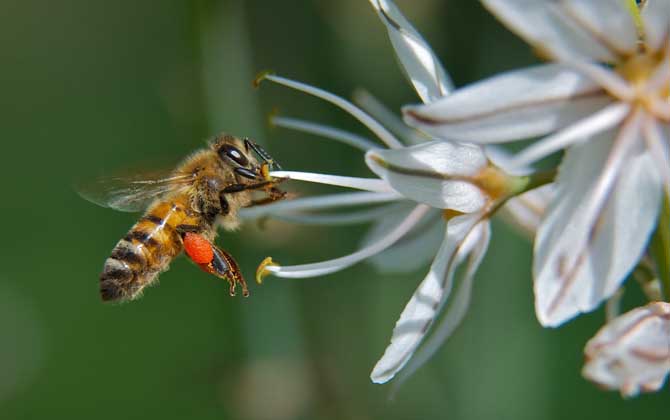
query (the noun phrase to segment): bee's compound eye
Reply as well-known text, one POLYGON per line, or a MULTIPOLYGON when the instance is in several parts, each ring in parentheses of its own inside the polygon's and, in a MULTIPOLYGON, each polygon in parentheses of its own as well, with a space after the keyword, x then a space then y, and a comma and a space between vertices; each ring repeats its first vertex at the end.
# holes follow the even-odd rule
POLYGON ((219 148, 218 153, 222 159, 227 158, 232 160, 241 166, 247 166, 249 162, 246 156, 238 149, 234 146, 230 145, 224 145, 219 148))

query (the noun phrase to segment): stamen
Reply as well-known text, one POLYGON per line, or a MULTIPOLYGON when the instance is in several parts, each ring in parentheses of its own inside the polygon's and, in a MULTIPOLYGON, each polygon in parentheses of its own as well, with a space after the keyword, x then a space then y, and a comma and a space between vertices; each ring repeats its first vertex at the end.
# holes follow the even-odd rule
POLYGON ((432 140, 424 136, 419 132, 405 125, 401 118, 390 110, 370 93, 363 89, 356 89, 353 94, 353 101, 357 104, 365 111, 378 121, 391 130, 400 138, 411 144, 418 144, 432 140))
POLYGON ((396 192, 389 193, 355 192, 353 193, 345 193, 325 195, 314 197, 300 198, 292 200, 281 201, 261 206, 257 206, 241 209, 240 214, 244 219, 252 219, 275 214, 281 212, 292 212, 308 210, 316 210, 341 207, 348 207, 361 205, 382 203, 396 201, 404 198, 396 192))
POLYGON ((622 121, 630 110, 630 106, 626 103, 619 103, 617 102, 583 119, 552 135, 534 143, 509 160, 509 164, 511 168, 520 168, 531 164, 553 153, 579 141, 587 140, 590 136, 608 129, 614 126, 622 121))
POLYGON ((272 213, 272 217, 276 219, 299 224, 340 226, 366 223, 379 219, 390 212, 390 208, 394 205, 388 205, 364 210, 335 214, 313 214, 291 213, 272 213))
POLYGON ((412 229, 430 210, 429 206, 421 204, 415 207, 406 218, 386 235, 382 237, 376 242, 353 253, 339 258, 316 263, 291 266, 265 266, 264 271, 279 277, 288 278, 304 278, 320 276, 336 272, 342 270, 381 252, 395 243, 412 229))
POLYGON ((369 129, 383 142, 390 148, 398 148, 403 147, 402 143, 380 124, 359 108, 348 101, 340 97, 315 87, 278 76, 266 74, 261 76, 259 81, 265 79, 306 93, 315 96, 333 104, 344 110, 355 118, 369 129))
POLYGON ((365 138, 356 134, 333 127, 294 118, 273 116, 270 119, 271 123, 276 126, 312 134, 332 139, 365 151, 379 148, 380 146, 365 138))
POLYGON ((374 192, 386 193, 387 192, 394 192, 393 188, 385 181, 375 178, 363 178, 343 176, 316 173, 292 171, 271 171, 270 176, 276 178, 282 178, 344 187, 374 192))

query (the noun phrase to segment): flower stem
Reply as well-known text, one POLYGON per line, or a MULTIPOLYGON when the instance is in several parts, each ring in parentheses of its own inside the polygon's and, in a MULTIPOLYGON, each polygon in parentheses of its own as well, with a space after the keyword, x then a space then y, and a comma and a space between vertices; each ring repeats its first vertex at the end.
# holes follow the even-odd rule
POLYGON ((670 301, 670 199, 667 195, 663 201, 661 212, 656 230, 654 233, 650 246, 650 251, 655 261, 663 295, 666 301, 670 301))
POLYGON ((547 184, 554 182, 558 171, 557 168, 554 168, 549 170, 536 172, 526 177, 526 183, 522 189, 518 193, 519 195, 526 192, 540 187, 547 184))

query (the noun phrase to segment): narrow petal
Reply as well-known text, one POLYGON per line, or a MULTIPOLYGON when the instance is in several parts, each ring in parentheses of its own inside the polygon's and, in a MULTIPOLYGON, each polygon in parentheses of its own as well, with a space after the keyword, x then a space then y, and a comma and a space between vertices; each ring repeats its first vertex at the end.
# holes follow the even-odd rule
POLYGON ((344 207, 383 203, 400 200, 404 197, 395 192, 389 193, 359 192, 353 193, 344 193, 324 195, 315 197, 297 198, 297 199, 281 201, 261 206, 257 206, 241 209, 240 216, 246 219, 252 219, 269 216, 279 212, 291 212, 317 210, 344 207))
POLYGON ((340 271, 366 259, 384 250, 395 243, 415 226, 429 211, 430 207, 423 205, 418 205, 414 209, 400 224, 395 227, 377 242, 348 255, 334 259, 315 263, 291 266, 270 265, 264 269, 275 276, 286 278, 307 278, 320 276, 340 271))
MULTIPOLYGON (((661 196, 660 181, 649 157, 644 151, 635 135, 629 139, 637 148, 623 148, 620 143, 613 147, 608 137, 604 135, 585 144, 570 148, 562 164, 556 186, 556 196, 562 198, 552 203, 536 237, 533 267, 536 311, 539 321, 545 326, 557 326, 580 313, 591 311, 616 291, 639 260, 656 223, 661 196)), ((625 126, 617 140, 621 141, 635 133, 626 133, 625 126)))
POLYGON ((375 366, 371 374, 372 381, 376 383, 384 383, 391 379, 408 361, 427 333, 440 309, 448 298, 452 287, 454 273, 458 264, 472 249, 476 245, 476 241, 466 241, 467 237, 473 230, 482 217, 478 214, 472 214, 455 217, 448 222, 444 241, 441 246, 427 276, 421 283, 401 314, 395 326, 390 344, 382 357, 375 366))
POLYGON ((360 109, 348 101, 338 96, 318 88, 282 77, 268 74, 262 76, 261 80, 266 79, 271 81, 306 93, 322 99, 333 104, 351 115, 364 125, 389 147, 393 148, 402 147, 402 144, 388 130, 360 109))
POLYGON ((406 123, 432 135, 448 140, 481 143, 491 143, 513 141, 547 134, 570 124, 583 116, 603 107, 611 100, 597 83, 568 66, 557 64, 548 64, 505 73, 463 88, 431 104, 403 107, 406 123))
POLYGON ((588 140, 588 138, 601 132, 609 129, 619 124, 629 112, 630 108, 629 104, 616 102, 597 112, 571 125, 552 135, 537 141, 522 151, 507 163, 512 167, 523 167, 529 165, 542 159, 557 151, 564 149, 574 143, 588 140))
POLYGON ((543 54, 555 59, 562 58, 591 59, 602 62, 612 62, 620 55, 634 50, 636 37, 635 25, 621 0, 592 0, 586 1, 564 0, 560 1, 538 0, 482 0, 485 6, 505 24, 532 45, 543 54))
POLYGON ((308 133, 338 141, 364 151, 379 147, 377 144, 359 135, 336 128, 299 119, 286 117, 274 116, 271 119, 271 123, 275 126, 291 129, 308 133))
POLYGON ((651 51, 657 51, 661 49, 664 42, 667 42, 670 37, 670 3, 666 0, 647 0, 642 11, 642 15, 644 27, 644 33, 645 41, 651 51))
POLYGON ((435 141, 397 150, 371 150, 366 155, 366 162, 370 169, 387 182, 397 191, 407 197, 416 201, 425 203, 437 208, 447 208, 467 213, 475 212, 485 205, 487 197, 468 177, 474 176, 487 166, 488 161, 482 149, 476 146, 435 141))
MULTIPOLYGON (((368 260, 380 274, 395 273, 410 273, 420 268, 427 266, 434 257, 444 237, 445 223, 440 211, 433 209, 411 231, 392 246, 368 260)), ((387 208, 384 216, 379 218, 363 238, 361 245, 366 246, 375 242, 392 226, 397 225, 407 214, 411 209, 408 203, 400 203, 392 209, 387 208)))
POLYGON ((362 178, 315 173, 292 171, 271 171, 270 174, 272 177, 296 180, 345 187, 349 188, 382 193, 393 192, 393 189, 383 180, 372 178, 362 178))
POLYGON ((641 392, 652 392, 661 388, 670 371, 670 303, 662 302, 655 302, 646 306, 634 309, 606 324, 587 344, 585 348, 586 363, 582 372, 586 378, 609 389, 618 390, 626 397, 634 396, 641 392))
POLYGON ((444 316, 434 328, 434 331, 427 341, 423 344, 401 372, 394 384, 394 392, 408 378, 429 360, 434 355, 453 333, 463 320, 467 312, 470 302, 474 276, 487 250, 491 234, 489 221, 483 221, 477 226, 468 237, 474 239, 476 243, 469 256, 466 270, 454 295, 451 304, 447 305, 444 316))
POLYGON ((369 0, 377 12, 380 18, 385 25, 396 54, 405 73, 423 102, 431 102, 447 94, 453 89, 453 85, 441 63, 428 44, 403 15, 394 3, 389 0, 369 0))

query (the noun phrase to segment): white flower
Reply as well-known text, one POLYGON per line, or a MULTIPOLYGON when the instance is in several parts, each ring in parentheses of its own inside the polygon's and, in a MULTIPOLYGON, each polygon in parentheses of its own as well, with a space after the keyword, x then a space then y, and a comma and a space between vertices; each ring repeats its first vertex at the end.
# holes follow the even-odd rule
MULTIPOLYGON (((378 220, 363 241, 361 249, 349 255, 327 261, 293 266, 282 266, 267 258, 260 266, 256 277, 259 281, 268 274, 289 278, 312 277, 338 271, 369 258, 380 272, 409 271, 419 267, 435 255, 428 274, 420 284, 397 321, 390 344, 370 375, 376 383, 386 382, 407 365, 398 384, 428 360, 461 322, 468 308, 474 275, 486 251, 490 236, 490 216, 515 194, 523 191, 528 181, 527 177, 510 175, 502 169, 506 164, 501 153, 476 146, 431 139, 393 119, 387 110, 364 92, 358 92, 357 98, 377 119, 371 117, 347 101, 316 88, 276 76, 264 75, 266 79, 319 97, 344 109, 364 124, 389 148, 384 149, 367 139, 331 127, 286 117, 273 117, 275 125, 301 130, 340 141, 366 151, 366 164, 380 179, 359 179, 292 172, 272 172, 273 176, 365 189, 373 192, 299 199, 247 210, 247 216, 268 215, 295 221, 322 223, 345 223, 378 220), (365 204, 362 194, 368 198, 394 200, 391 205, 347 214, 325 215, 301 213, 328 205, 336 206, 347 205, 355 199, 357 204, 365 204), (455 278, 456 269, 463 263, 467 264, 459 278, 455 278), (442 311, 443 317, 435 328, 431 328, 442 311), (394 136, 385 126, 393 127, 399 137, 394 136), (432 336, 423 344, 423 340, 430 331, 432 336)), ((417 93, 425 101, 435 100, 449 92, 452 83, 428 45, 390 1, 372 0, 373 5, 387 27, 397 55, 417 93)), ((524 202, 512 199, 509 213, 520 224, 531 230, 544 206, 539 195, 534 195, 524 202)))
POLYGON ((586 362, 582 372, 585 377, 609 389, 618 389, 622 395, 628 397, 636 395, 640 392, 651 392, 661 388, 670 371, 670 303, 662 302, 654 302, 646 306, 634 309, 609 322, 587 344, 585 350, 586 362))
POLYGON ((518 167, 533 163, 561 149, 566 149, 555 188, 555 196, 536 236, 533 265, 537 317, 544 326, 557 326, 582 312, 592 311, 605 299, 612 296, 642 256, 657 219, 663 191, 670 191, 670 2, 663 0, 647 0, 637 26, 635 14, 620 0, 483 0, 484 5, 541 53, 555 62, 496 76, 457 91, 432 103, 404 108, 407 123, 433 135, 447 139, 485 144, 506 142, 547 135, 520 152, 511 162, 518 167))

